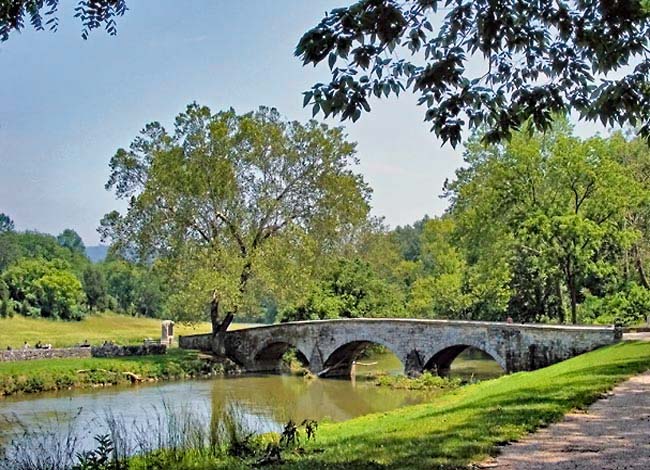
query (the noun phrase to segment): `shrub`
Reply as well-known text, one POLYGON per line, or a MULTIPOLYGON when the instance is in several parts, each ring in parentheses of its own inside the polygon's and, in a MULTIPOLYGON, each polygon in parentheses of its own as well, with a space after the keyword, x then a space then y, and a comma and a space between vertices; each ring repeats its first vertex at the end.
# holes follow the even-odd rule
POLYGON ((608 324, 618 323, 625 326, 637 324, 645 320, 650 313, 650 291, 635 283, 630 283, 622 287, 620 291, 601 297, 592 296, 588 294, 585 300, 580 307, 580 316, 582 321, 587 323, 608 324))

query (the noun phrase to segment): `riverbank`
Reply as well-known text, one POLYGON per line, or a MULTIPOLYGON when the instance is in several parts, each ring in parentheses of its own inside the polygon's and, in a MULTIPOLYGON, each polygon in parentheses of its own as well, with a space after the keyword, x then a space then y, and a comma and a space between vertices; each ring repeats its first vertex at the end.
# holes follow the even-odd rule
MULTIPOLYGON (((159 339, 161 334, 161 319, 134 317, 106 312, 89 315, 80 321, 67 321, 25 317, 18 314, 12 318, 0 318, 0 349, 5 349, 9 346, 19 349, 26 340, 32 347, 39 341, 46 344, 50 344, 54 347, 69 347, 81 343, 86 340, 92 344, 100 344, 107 340, 119 344, 137 344, 142 342, 144 338, 159 339)), ((202 322, 190 325, 177 323, 174 328, 175 336, 207 333, 211 332, 211 324, 207 322, 202 322)), ((242 328, 251 325, 240 323, 232 323, 230 329, 242 328)))
POLYGON ((106 387, 123 384, 195 378, 224 373, 223 366, 200 359, 197 352, 171 348, 165 355, 134 356, 107 358, 44 359, 25 362, 10 362, 0 363, 0 396, 7 396, 16 394, 84 388, 106 387))
POLYGON ((605 398, 596 402, 585 412, 567 414, 563 420, 527 437, 516 443, 506 447, 498 459, 484 462, 484 467, 508 470, 515 470, 524 468, 528 470, 582 470, 607 469, 646 470, 650 461, 650 414, 650 372, 635 376, 614 388, 605 398))
POLYGON ((377 415, 369 415, 338 424, 326 424, 320 428, 318 443, 309 445, 304 456, 297 459, 290 456, 286 467, 299 469, 328 468, 458 468, 498 453, 499 446, 519 439, 528 433, 558 420, 571 410, 584 409, 619 383, 650 368, 650 344, 645 342, 627 342, 599 349, 538 371, 518 373, 464 387, 439 397, 429 404, 413 406, 377 415))
MULTIPOLYGON (((518 440, 537 429, 559 420, 571 410, 583 410, 619 383, 650 368, 650 342, 625 342, 588 353, 538 371, 513 374, 443 392, 426 403, 363 416, 339 423, 323 422, 318 428, 316 441, 306 441, 304 432, 300 441, 294 448, 282 451, 283 468, 291 469, 338 468, 379 468, 448 469, 463 468, 497 454, 503 444, 518 440)), ((132 460, 132 469, 150 468, 153 461, 159 470, 201 468, 247 468, 258 459, 264 459, 266 444, 274 439, 271 434, 260 438, 263 444, 251 444, 258 449, 256 454, 246 455, 245 431, 229 433, 221 427, 224 422, 217 411, 212 421, 220 424, 218 438, 209 448, 201 444, 212 438, 208 435, 175 445, 173 451, 147 451, 146 456, 132 460), (231 453, 243 450, 246 456, 243 461, 231 453)), ((205 432, 207 426, 196 426, 196 421, 189 419, 178 436, 193 436, 205 432)), ((300 382, 312 388, 326 380, 300 382)), ((335 394, 342 406, 346 394, 335 394)), ((300 403, 296 396, 291 402, 300 403)))

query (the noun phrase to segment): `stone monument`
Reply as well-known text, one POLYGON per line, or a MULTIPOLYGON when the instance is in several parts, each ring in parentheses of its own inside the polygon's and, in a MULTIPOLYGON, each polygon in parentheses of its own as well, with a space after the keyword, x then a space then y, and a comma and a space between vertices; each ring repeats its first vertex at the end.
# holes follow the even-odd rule
POLYGON ((164 344, 170 346, 172 345, 174 334, 173 330, 174 328, 174 322, 170 320, 162 320, 161 344, 164 344))

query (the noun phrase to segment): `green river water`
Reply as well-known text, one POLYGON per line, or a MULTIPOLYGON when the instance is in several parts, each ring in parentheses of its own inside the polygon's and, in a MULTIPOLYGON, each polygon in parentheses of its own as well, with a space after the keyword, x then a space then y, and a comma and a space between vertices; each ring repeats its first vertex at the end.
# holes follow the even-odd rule
MULTIPOLYGON (((128 426, 148 426, 162 415, 163 408, 174 410, 189 410, 206 421, 214 411, 229 407, 234 410, 243 427, 253 432, 277 431, 289 419, 299 422, 305 419, 340 421, 371 413, 386 411, 431 400, 436 394, 432 392, 397 390, 377 386, 364 376, 380 373, 401 374, 404 367, 393 354, 374 354, 358 361, 355 380, 313 379, 284 375, 249 375, 201 380, 49 393, 11 397, 0 400, 0 441, 14 438, 26 430, 35 430, 53 434, 73 431, 79 435, 82 448, 92 446, 92 436, 107 431, 106 420, 116 418, 128 426)), ((460 355, 452 365, 452 375, 470 379, 484 379, 499 376, 503 372, 495 362, 475 351, 460 355)))

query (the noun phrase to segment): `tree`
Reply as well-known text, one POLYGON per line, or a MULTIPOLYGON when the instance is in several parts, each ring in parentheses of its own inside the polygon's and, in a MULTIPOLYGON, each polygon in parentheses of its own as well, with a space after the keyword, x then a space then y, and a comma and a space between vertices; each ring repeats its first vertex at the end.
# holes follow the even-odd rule
POLYGON ((0 213, 0 234, 6 233, 9 232, 14 232, 15 228, 14 221, 7 215, 3 213, 0 213))
POLYGON ((21 306, 22 313, 30 315, 38 315, 51 318, 72 319, 78 319, 81 315, 81 305, 84 299, 84 293, 80 282, 70 269, 70 265, 62 260, 49 261, 37 258, 33 259, 23 258, 13 265, 3 273, 2 278, 9 291, 10 298, 21 306))
POLYGON ((89 265, 83 272, 82 282, 87 304, 91 310, 96 310, 105 307, 107 303, 108 292, 106 279, 102 270, 98 267, 94 265, 89 265))
POLYGON ((647 83, 650 70, 650 16, 641 1, 611 1, 589 0, 577 2, 552 1, 480 0, 469 2, 446 0, 358 0, 348 7, 338 8, 328 13, 317 26, 306 32, 297 45, 296 52, 305 65, 328 61, 332 81, 315 85, 305 94, 304 105, 312 105, 314 114, 332 115, 356 121, 364 111, 370 111, 369 99, 387 97, 408 90, 419 95, 418 103, 426 108, 424 118, 438 137, 454 146, 461 141, 463 128, 485 128, 484 141, 495 142, 509 137, 527 123, 541 132, 549 129, 555 113, 577 112, 581 119, 609 124, 640 126, 640 134, 650 138, 650 88, 647 83), (482 64, 478 70, 469 66, 470 62, 482 64), (607 78, 614 71, 618 78, 607 78))
POLYGON ((462 253, 453 243, 454 222, 450 217, 426 219, 422 225, 419 239, 420 253, 420 261, 422 265, 422 276, 415 280, 410 292, 410 297, 407 309, 412 316, 439 318, 463 318, 469 305, 469 296, 464 290, 467 272, 466 263, 462 253))
POLYGON ((14 313, 14 303, 10 296, 8 287, 4 281, 0 277, 0 318, 12 317, 14 313))
POLYGON ((312 121, 306 124, 283 121, 276 109, 260 108, 258 112, 238 115, 232 109, 214 114, 206 107, 192 104, 176 118, 174 131, 170 134, 158 123, 150 123, 128 149, 119 149, 111 160, 111 173, 106 189, 114 189, 117 197, 131 201, 124 217, 116 212, 104 216, 100 230, 103 239, 111 239, 118 250, 136 253, 142 260, 173 259, 188 285, 202 286, 201 300, 210 300, 210 316, 215 332, 227 326, 242 304, 256 269, 264 266, 265 250, 273 247, 270 241, 297 233, 322 241, 322 246, 340 238, 347 229, 364 220, 368 212, 369 189, 360 176, 350 171, 349 166, 355 163, 355 145, 346 141, 342 129, 329 127, 312 121), (193 260, 204 266, 202 270, 182 268, 193 260), (222 308, 227 313, 220 323, 222 308))
POLYGON ((3 271, 20 257, 21 250, 17 239, 18 237, 16 233, 12 232, 0 233, 0 273, 3 271))
POLYGON ((139 282, 139 274, 136 267, 132 264, 122 259, 115 259, 103 263, 101 267, 105 275, 107 286, 107 292, 116 302, 118 307, 121 312, 129 314, 135 314, 136 310, 137 296, 137 290, 139 282))
POLYGON ((409 261, 415 261, 419 259, 420 255, 420 238, 424 225, 429 219, 429 217, 425 215, 423 219, 416 221, 413 225, 397 226, 394 230, 394 235, 400 247, 403 258, 409 261))
POLYGON ((65 229, 62 233, 57 236, 57 240, 59 244, 63 247, 68 249, 72 252, 78 254, 85 255, 85 246, 81 238, 77 233, 77 232, 71 229, 65 229))
POLYGON ((616 270, 616 256, 632 243, 638 233, 626 222, 626 216, 643 201, 645 194, 626 168, 620 164, 616 141, 597 137, 583 140, 572 136, 569 128, 561 126, 550 133, 533 135, 517 134, 508 145, 484 147, 471 142, 465 157, 470 166, 457 172, 457 180, 446 187, 452 200, 451 214, 456 217, 471 266, 480 262, 500 262, 511 274, 503 277, 516 292, 511 298, 511 308, 516 312, 529 311, 544 316, 553 310, 563 322, 564 291, 568 294, 572 322, 577 323, 578 305, 584 296, 584 290, 606 282, 608 277, 616 270), (536 305, 524 305, 532 300, 536 305))
POLYGON ((324 280, 316 286, 304 302, 286 309, 282 313, 282 321, 335 318, 398 317, 403 314, 403 301, 398 288, 381 279, 372 270, 369 264, 359 259, 340 259, 334 268, 324 280))
POLYGON ((83 270, 89 263, 89 261, 84 254, 77 251, 73 251, 62 247, 54 236, 33 231, 28 231, 24 232, 10 232, 0 233, 0 271, 21 258, 42 258, 49 261, 60 259, 65 261, 71 265, 73 271, 80 276, 83 270))
MULTIPOLYGON (((43 30, 47 28, 53 31, 57 29, 59 21, 57 15, 59 0, 11 0, 0 3, 0 41, 6 41, 12 31, 22 31, 27 21, 37 30, 43 30)), ((103 26, 108 34, 113 35, 117 33, 115 17, 121 16, 127 11, 126 0, 78 0, 74 16, 80 19, 82 26, 82 37, 86 40, 90 31, 103 26)))
POLYGON ((34 282, 34 288, 38 306, 41 310, 41 316, 48 318, 58 318, 68 320, 77 319, 81 319, 81 305, 84 300, 84 294, 81 283, 71 272, 63 270, 56 270, 41 277, 34 282))

